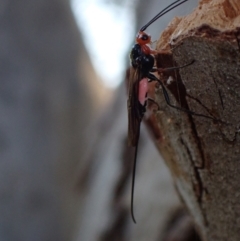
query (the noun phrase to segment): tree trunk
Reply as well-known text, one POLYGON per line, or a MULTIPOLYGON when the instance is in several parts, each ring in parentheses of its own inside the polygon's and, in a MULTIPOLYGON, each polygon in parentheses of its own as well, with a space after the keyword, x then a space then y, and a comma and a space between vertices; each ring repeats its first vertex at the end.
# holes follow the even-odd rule
POLYGON ((169 167, 174 178, 176 187, 182 199, 190 211, 203 240, 210 241, 240 241, 240 182, 239 178, 240 168, 240 141, 239 134, 240 112, 240 27, 240 7, 239 0, 205 0, 200 2, 198 8, 191 14, 183 18, 175 18, 164 32, 157 44, 157 50, 167 49, 170 54, 158 54, 157 59, 157 68, 164 68, 186 65, 194 60, 192 64, 181 69, 162 72, 159 77, 167 87, 171 103, 198 114, 206 115, 202 117, 174 109, 167 105, 160 87, 156 89, 155 96, 161 110, 149 117, 148 123, 155 137, 157 146, 169 167))
POLYGON ((36 1, 26 0, 20 1, 16 0, 8 1, 1 1, 0 30, 0 112, 0 178, 0 240, 5 241, 17 240, 22 241, 68 241, 72 239, 76 230, 76 222, 81 202, 82 185, 79 185, 79 176, 86 175, 87 159, 95 137, 94 128, 90 127, 90 120, 95 119, 94 104, 90 92, 89 82, 94 80, 94 72, 81 39, 70 8, 69 2, 64 0, 42 0, 36 1), (93 135, 88 135, 91 129, 93 135))

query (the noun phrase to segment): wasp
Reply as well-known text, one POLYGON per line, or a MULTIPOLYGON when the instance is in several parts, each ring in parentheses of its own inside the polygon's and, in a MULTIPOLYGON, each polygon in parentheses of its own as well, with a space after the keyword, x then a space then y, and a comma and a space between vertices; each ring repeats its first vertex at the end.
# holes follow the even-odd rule
MULTIPOLYGON (((152 49, 149 45, 151 42, 151 36, 144 31, 154 22, 162 16, 173 9, 189 0, 177 0, 165 8, 160 12, 145 25, 141 28, 136 37, 136 42, 132 49, 130 53, 130 58, 132 67, 130 70, 128 85, 128 145, 135 147, 135 151, 134 158, 132 174, 131 199, 131 214, 133 222, 136 223, 133 207, 134 201, 134 191, 135 177, 138 146, 140 131, 140 126, 147 107, 147 101, 152 101, 157 104, 154 100, 147 98, 148 86, 148 82, 154 81, 158 82, 162 89, 165 100, 167 104, 171 107, 188 113, 194 115, 209 118, 215 120, 215 118, 201 114, 196 113, 184 108, 176 106, 171 104, 168 94, 167 90, 163 84, 153 73, 158 69, 154 68, 155 60, 154 54, 155 56, 159 52, 152 49)), ((161 70, 165 71, 177 69, 185 67, 193 63, 194 61, 183 66, 175 67, 161 70)))

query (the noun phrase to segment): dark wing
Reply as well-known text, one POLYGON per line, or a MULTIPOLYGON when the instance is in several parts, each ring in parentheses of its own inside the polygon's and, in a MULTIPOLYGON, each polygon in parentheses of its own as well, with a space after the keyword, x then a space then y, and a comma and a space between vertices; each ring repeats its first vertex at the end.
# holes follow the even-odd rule
POLYGON ((134 208, 134 190, 135 180, 136 166, 138 147, 138 143, 140 132, 140 126, 143 116, 144 113, 143 108, 145 108, 139 102, 138 97, 139 87, 139 83, 141 79, 141 74, 140 76, 141 71, 138 69, 131 68, 130 71, 128 82, 128 144, 134 147, 135 147, 135 152, 134 156, 132 180, 131 195, 131 213, 134 223, 136 223, 136 219, 135 221, 133 206, 134 208))
POLYGON ((131 68, 130 71, 128 83, 128 144, 132 146, 136 146, 138 142, 140 130, 140 126, 142 119, 141 108, 140 104, 138 100, 139 84, 141 76, 140 77, 139 70, 137 69, 131 68))

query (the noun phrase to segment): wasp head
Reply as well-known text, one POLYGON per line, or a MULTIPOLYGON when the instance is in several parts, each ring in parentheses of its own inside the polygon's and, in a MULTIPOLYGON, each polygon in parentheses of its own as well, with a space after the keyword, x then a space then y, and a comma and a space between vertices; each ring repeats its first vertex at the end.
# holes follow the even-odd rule
POLYGON ((136 43, 140 44, 138 45, 143 45, 147 44, 151 42, 151 36, 142 31, 139 31, 139 32, 136 37, 136 43))

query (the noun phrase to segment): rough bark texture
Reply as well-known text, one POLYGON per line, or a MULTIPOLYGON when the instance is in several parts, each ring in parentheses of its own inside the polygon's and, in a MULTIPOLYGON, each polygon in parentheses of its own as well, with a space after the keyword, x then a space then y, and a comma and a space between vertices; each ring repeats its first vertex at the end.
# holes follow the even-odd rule
POLYGON ((169 54, 157 55, 157 67, 162 68, 177 66, 181 66, 195 60, 191 65, 176 71, 168 71, 159 76, 167 87, 172 103, 200 114, 210 116, 217 120, 191 115, 174 109, 168 106, 163 97, 161 88, 156 89, 156 98, 160 107, 160 111, 150 117, 148 122, 155 136, 157 145, 172 173, 178 192, 190 211, 203 240, 210 241, 236 241, 240 240, 240 183, 239 179, 240 167, 240 141, 239 134, 240 112, 240 50, 239 46, 240 38, 240 7, 239 0, 218 0, 200 2, 199 7, 191 14, 184 18, 175 18, 162 35, 157 46, 158 50, 169 49, 169 54))

